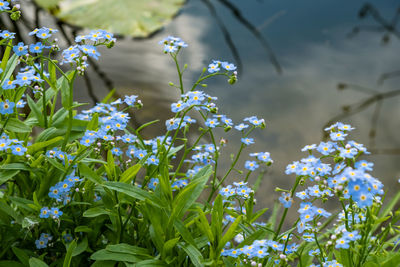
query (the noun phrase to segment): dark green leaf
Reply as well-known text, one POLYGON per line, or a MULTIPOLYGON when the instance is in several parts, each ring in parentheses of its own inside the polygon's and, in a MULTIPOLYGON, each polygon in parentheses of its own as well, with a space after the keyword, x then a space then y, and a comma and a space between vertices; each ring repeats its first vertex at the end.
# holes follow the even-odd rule
POLYGON ((17 170, 2 170, 4 171, 0 171, 0 185, 1 185, 11 179, 21 171, 17 170))
POLYGON ((72 255, 74 251, 77 246, 76 240, 73 240, 68 246, 66 255, 65 256, 63 264, 63 267, 70 267, 71 262, 73 255, 72 255))

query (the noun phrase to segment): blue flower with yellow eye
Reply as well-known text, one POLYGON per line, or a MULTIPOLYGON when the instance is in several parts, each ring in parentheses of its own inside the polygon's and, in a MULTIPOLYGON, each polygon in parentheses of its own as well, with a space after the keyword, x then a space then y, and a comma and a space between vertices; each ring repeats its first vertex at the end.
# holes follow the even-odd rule
MULTIPOLYGON (((2 30, 4 31, 0 31, 0 37, 4 39, 14 39, 15 37, 15 33, 7 31, 8 30, 2 30)), ((6 3, 8 3, 7 1, 6 3)))
POLYGON ((28 46, 27 46, 22 42, 20 42, 15 46, 13 48, 14 53, 18 56, 22 56, 27 54, 28 52, 28 46))
POLYGON ((43 48, 48 48, 41 43, 42 42, 38 42, 35 44, 30 44, 29 47, 29 51, 32 53, 41 53, 43 50, 43 48))
POLYGON ((247 138, 241 138, 241 142, 246 145, 254 144, 254 140, 255 139, 251 138, 245 137, 247 138))
POLYGON ((245 168, 251 171, 255 171, 259 166, 256 161, 246 161, 245 164, 245 168))
POLYGON ((27 150, 27 148, 26 148, 21 145, 13 145, 9 148, 11 148, 11 152, 14 156, 15 155, 23 156, 27 150))
POLYGON ((43 207, 40 211, 40 213, 39 217, 42 218, 48 218, 50 215, 50 211, 48 207, 43 207))

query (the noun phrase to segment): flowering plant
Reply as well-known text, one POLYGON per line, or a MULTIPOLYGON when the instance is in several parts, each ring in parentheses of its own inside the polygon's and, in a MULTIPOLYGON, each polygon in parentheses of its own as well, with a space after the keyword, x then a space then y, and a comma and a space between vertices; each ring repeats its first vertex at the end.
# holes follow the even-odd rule
MULTIPOLYGON (((268 209, 255 210, 255 194, 262 177, 258 178, 255 186, 249 186, 249 178, 257 169, 269 167, 273 162, 268 152, 252 152, 244 165, 245 173, 237 166, 241 154, 256 141, 249 136, 254 130, 265 128, 265 121, 252 115, 236 125, 228 116, 220 114, 215 98, 200 90, 206 80, 215 76, 225 76, 231 85, 238 80, 234 64, 214 59, 191 87, 185 87, 182 76, 186 66, 179 65, 178 54, 188 45, 180 38, 168 37, 161 41, 165 53, 171 56, 177 68, 179 84, 169 84, 179 90, 180 98, 170 105, 173 117, 165 122, 166 134, 146 140, 140 131, 155 124, 158 120, 133 128, 129 124, 132 111, 144 106, 136 95, 115 99, 110 95, 90 109, 76 111, 82 104, 72 101, 75 77, 86 74, 88 56, 97 59, 100 55, 97 46, 112 47, 116 40, 110 32, 98 30, 76 37, 76 44, 61 50, 53 36, 58 30, 44 27, 28 33, 40 41, 29 45, 13 42, 15 34, 6 30, 0 32, 0 45, 4 47, 0 69, 0 259, 0 266, 168 266, 288 266, 294 262, 302 266, 362 266, 389 266, 398 260, 397 248, 399 212, 391 212, 399 198, 399 194, 382 210, 383 191, 381 182, 369 174, 374 164, 357 158, 368 152, 364 146, 353 141, 346 142, 345 138, 353 128, 348 124, 337 123, 328 128, 332 141, 306 146, 303 150, 309 153, 308 157, 287 166, 286 174, 297 174, 291 190, 278 189, 282 194, 267 223, 259 222, 268 209), (218 127, 227 132, 234 130, 241 134, 241 143, 227 170, 218 169, 226 139, 217 137, 218 127), (343 209, 334 215, 319 206, 335 196, 343 209), (295 197, 301 200, 298 219, 292 224, 284 223, 290 208, 296 204, 295 197), (227 179, 233 174, 243 177, 242 181, 227 185, 227 179), (278 221, 280 204, 285 207, 278 221), (314 183, 300 192, 296 189, 314 183)), ((10 11, 9 2, 0 0, 0 11, 10 11)))

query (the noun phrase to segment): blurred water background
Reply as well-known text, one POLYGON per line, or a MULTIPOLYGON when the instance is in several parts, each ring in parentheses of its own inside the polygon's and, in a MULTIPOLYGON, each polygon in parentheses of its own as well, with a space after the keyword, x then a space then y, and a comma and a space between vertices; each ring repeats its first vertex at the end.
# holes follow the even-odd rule
MULTIPOLYGON (((395 16, 400 4, 395 0, 373 1, 371 5, 387 23, 386 25, 372 16, 372 9, 361 19, 359 15, 366 3, 362 1, 328 0, 304 0, 300 1, 278 0, 246 0, 215 1, 189 0, 176 18, 165 28, 148 39, 136 40, 127 37, 118 40, 114 48, 101 50, 99 65, 119 94, 138 94, 143 102, 145 107, 135 114, 135 121, 142 123, 158 118, 165 120, 171 116, 170 105, 179 94, 168 83, 178 81, 173 61, 162 52, 159 40, 168 35, 179 36, 190 45, 181 54, 181 62, 189 65, 184 81, 188 87, 197 78, 203 68, 214 59, 226 60, 240 65, 239 81, 231 87, 224 78, 212 79, 205 91, 213 96, 217 96, 221 114, 226 114, 237 124, 245 117, 252 115, 265 118, 267 125, 266 130, 254 132, 255 144, 246 149, 239 165, 242 169, 248 153, 253 152, 269 151, 274 161, 263 179, 257 198, 260 206, 270 206, 279 193, 272 193, 275 187, 289 188, 294 182, 294 176, 285 176, 284 171, 287 164, 306 156, 300 149, 307 144, 320 143, 325 123, 343 112, 344 105, 357 112, 355 104, 372 97, 361 111, 339 119, 356 127, 351 138, 366 145, 373 154, 364 158, 376 164, 372 175, 381 179, 390 196, 399 189, 398 180, 400 176, 400 119, 400 97, 386 97, 385 93, 400 89, 398 85, 400 76, 380 81, 381 75, 400 70, 400 37, 394 28, 387 27, 395 16), (255 31, 269 44, 269 51, 257 37, 255 31), (274 65, 271 61, 271 54, 278 60, 274 65), (232 5, 238 8, 240 15, 232 9, 232 5), (361 25, 359 33, 352 30, 361 25)), ((79 81, 76 92, 79 100, 93 104, 96 98, 101 100, 109 91, 102 79, 91 69, 89 75, 93 93, 89 95, 84 79, 79 81)), ((222 149, 225 159, 222 165, 225 169, 230 162, 229 155, 238 149, 241 136, 233 131, 223 135, 229 140, 228 146, 222 149)), ((149 138, 163 132, 165 128, 163 120, 146 133, 149 138)), ((51 17, 42 13, 41 26, 57 27, 51 17)), ((241 176, 233 174, 229 182, 240 180, 241 176)), ((29 8, 24 16, 33 18, 29 8)))

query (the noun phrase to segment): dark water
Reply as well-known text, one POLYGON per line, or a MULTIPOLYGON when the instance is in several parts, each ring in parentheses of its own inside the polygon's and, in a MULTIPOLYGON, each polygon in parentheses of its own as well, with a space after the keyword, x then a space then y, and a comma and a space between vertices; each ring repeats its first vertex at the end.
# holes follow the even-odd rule
MULTIPOLYGON (((254 133, 256 144, 247 149, 239 166, 243 166, 249 152, 269 151, 275 162, 270 168, 260 188, 258 199, 262 205, 268 205, 279 195, 272 192, 275 187, 290 187, 295 177, 284 175, 286 165, 305 156, 300 150, 306 144, 319 143, 322 137, 322 127, 332 118, 342 112, 342 106, 357 103, 371 96, 365 92, 353 90, 337 90, 337 85, 342 82, 366 87, 381 92, 399 89, 399 78, 390 79, 379 85, 378 80, 383 73, 400 70, 400 39, 391 34, 389 44, 382 44, 383 32, 362 31, 349 39, 348 35, 356 25, 379 25, 370 15, 361 20, 358 14, 365 1, 323 0, 307 0, 299 1, 277 0, 264 1, 248 0, 236 0, 230 2, 238 7, 242 14, 260 33, 267 40, 283 71, 278 74, 263 46, 229 9, 218 1, 211 2, 234 44, 242 61, 242 72, 236 85, 230 86, 223 77, 210 82, 206 92, 219 98, 220 113, 229 115, 237 124, 246 116, 255 115, 265 118, 268 128, 254 133)), ((163 119, 169 118, 168 110, 170 103, 177 97, 177 92, 167 85, 169 81, 177 81, 173 61, 161 52, 162 48, 156 43, 166 35, 180 36, 189 44, 181 58, 182 62, 188 63, 189 68, 185 73, 185 84, 189 85, 213 58, 235 62, 234 57, 215 18, 202 0, 191 0, 176 19, 161 32, 148 40, 120 40, 112 50, 103 50, 100 64, 102 68, 113 81, 121 94, 139 94, 145 105, 144 110, 137 113, 136 119, 141 122, 153 120, 159 113, 163 119)), ((379 117, 376 124, 376 136, 372 142, 369 136, 376 107, 376 102, 361 112, 341 120, 356 127, 352 138, 374 150, 400 148, 399 96, 381 101, 379 117)), ((382 180, 391 195, 399 189, 397 181, 400 176, 400 156, 384 150, 385 154, 375 154, 365 159, 375 162, 374 176, 382 180)), ((384 18, 390 21, 400 5, 399 1, 373 1, 372 3, 384 18)), ((229 145, 224 151, 226 158, 223 168, 229 163, 229 154, 234 153, 241 137, 234 133, 228 133, 229 145)), ((103 84, 92 74, 96 94, 100 99, 108 92, 103 84)), ((79 85, 79 95, 81 99, 91 101, 84 86, 79 85)), ((242 179, 233 174, 231 181, 242 179)), ((164 123, 160 124, 154 128, 164 129, 164 123)))

